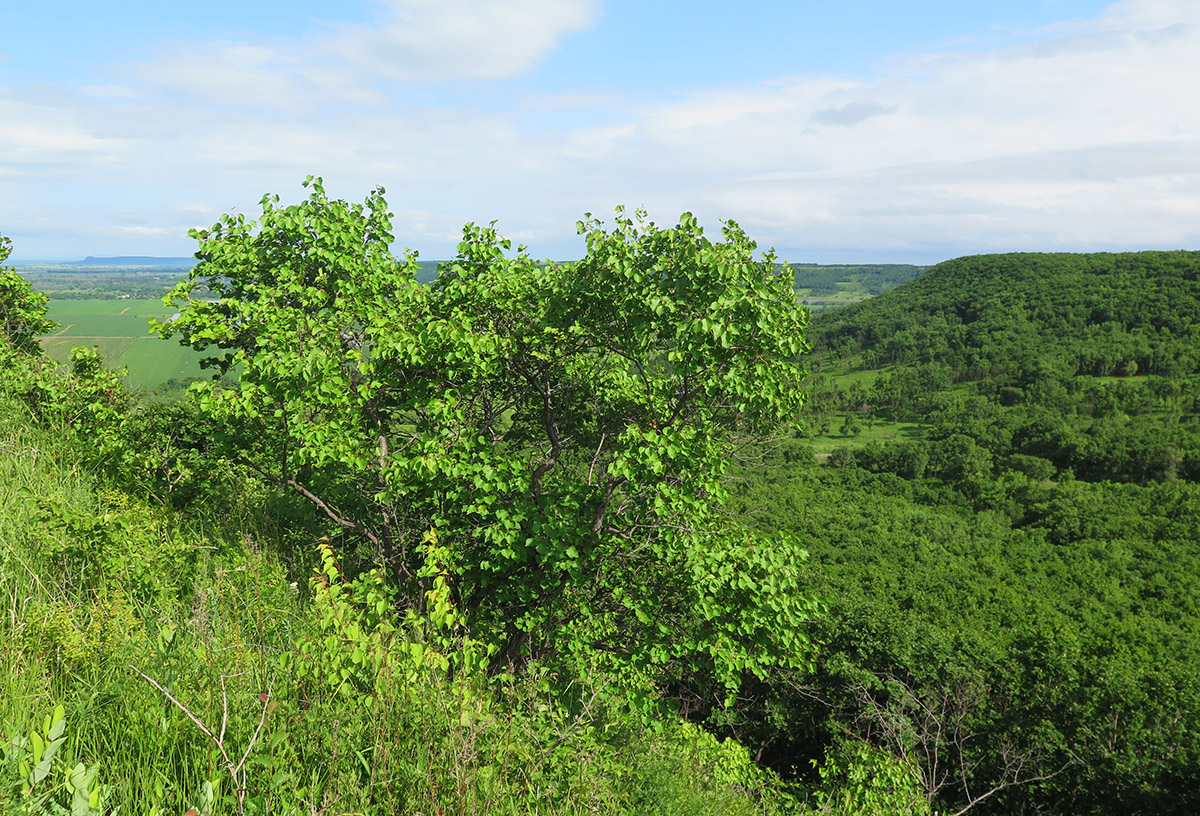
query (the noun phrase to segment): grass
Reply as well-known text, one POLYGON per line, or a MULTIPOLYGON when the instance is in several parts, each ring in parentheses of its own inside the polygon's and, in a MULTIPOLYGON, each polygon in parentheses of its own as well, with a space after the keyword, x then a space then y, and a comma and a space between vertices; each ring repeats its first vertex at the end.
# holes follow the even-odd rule
POLYGON ((832 292, 797 286, 796 293, 802 304, 812 312, 819 312, 843 307, 861 302, 874 296, 863 287, 851 281, 836 282, 837 290, 832 292))
POLYGON ((890 367, 879 369, 869 369, 856 367, 846 370, 836 371, 832 370, 823 372, 829 379, 845 390, 849 389, 852 385, 857 384, 869 389, 881 375, 886 373, 895 367, 890 367))
POLYGON ((924 438, 926 430, 924 424, 913 422, 902 422, 894 423, 884 420, 861 420, 860 424, 861 432, 851 436, 843 436, 835 434, 811 437, 806 440, 819 460, 824 460, 836 448, 861 448, 873 442, 909 441, 924 438))

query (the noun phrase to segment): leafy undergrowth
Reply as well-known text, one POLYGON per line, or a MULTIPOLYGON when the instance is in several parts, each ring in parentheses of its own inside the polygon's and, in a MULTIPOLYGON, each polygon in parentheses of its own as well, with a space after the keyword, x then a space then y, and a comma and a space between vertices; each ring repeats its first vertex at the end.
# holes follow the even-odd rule
POLYGON ((582 669, 570 678, 532 665, 518 676, 491 676, 479 669, 480 655, 445 593, 440 614, 421 621, 381 604, 387 591, 367 573, 350 580, 340 573, 332 544, 323 540, 319 574, 308 564, 283 563, 268 538, 273 527, 253 515, 252 501, 180 511, 155 506, 109 487, 81 468, 66 436, 52 438, 28 425, 22 405, 5 404, 0 413, 0 585, 4 586, 0 639, 0 726, 5 747, 0 772, 0 811, 7 813, 456 813, 772 813, 795 803, 775 777, 753 765, 745 748, 655 709, 636 712, 608 678, 582 669))

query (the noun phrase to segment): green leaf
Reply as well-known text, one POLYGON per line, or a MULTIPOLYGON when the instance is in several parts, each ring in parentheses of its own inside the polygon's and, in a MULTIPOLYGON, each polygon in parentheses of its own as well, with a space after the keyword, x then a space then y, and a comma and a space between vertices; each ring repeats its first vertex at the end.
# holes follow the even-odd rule
POLYGON ((52 722, 46 733, 48 739, 52 741, 57 740, 62 736, 66 728, 65 712, 61 704, 55 708, 52 722))
POLYGON ((45 743, 41 735, 36 731, 30 732, 30 737, 32 744, 32 749, 33 761, 35 765, 41 762, 45 748, 45 743))

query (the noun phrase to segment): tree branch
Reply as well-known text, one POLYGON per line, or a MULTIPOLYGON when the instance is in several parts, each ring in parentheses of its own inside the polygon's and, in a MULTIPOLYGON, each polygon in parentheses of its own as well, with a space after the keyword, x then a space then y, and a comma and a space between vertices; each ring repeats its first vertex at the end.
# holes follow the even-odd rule
POLYGON ((289 487, 313 504, 333 522, 346 529, 355 531, 367 538, 374 546, 386 555, 390 555, 390 549, 379 537, 363 524, 343 516, 334 508, 321 498, 293 478, 277 476, 260 468, 248 460, 242 460, 245 464, 265 479, 274 484, 289 487))

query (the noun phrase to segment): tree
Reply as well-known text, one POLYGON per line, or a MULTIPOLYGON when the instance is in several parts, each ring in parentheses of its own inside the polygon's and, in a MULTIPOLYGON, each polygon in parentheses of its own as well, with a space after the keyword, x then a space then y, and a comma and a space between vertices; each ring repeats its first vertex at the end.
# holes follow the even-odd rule
MULTIPOLYGON (((40 351, 37 340, 39 336, 57 328, 57 324, 46 318, 48 299, 46 295, 32 290, 28 283, 12 269, 0 267, 0 338, 16 351, 24 353, 36 353, 40 351)), ((0 265, 7 259, 11 252, 11 240, 0 234, 0 265)))
POLYGON ((380 188, 359 205, 328 198, 319 180, 308 179, 308 200, 281 208, 278 197, 264 197, 259 221, 227 214, 210 230, 196 231, 199 264, 169 297, 181 313, 157 329, 194 347, 220 349, 212 364, 241 374, 237 386, 224 391, 212 383, 196 388, 203 409, 219 420, 250 428, 259 442, 243 459, 265 479, 299 494, 385 565, 409 605, 421 603, 424 533, 433 528, 450 551, 437 571, 454 577, 457 602, 470 614, 473 629, 499 646, 496 667, 557 648, 635 667, 709 666, 726 687, 735 688, 743 671, 763 676, 775 665, 807 666, 812 652, 803 628, 818 606, 795 586, 802 552, 791 540, 768 542, 729 527, 720 513, 725 465, 744 438, 792 422, 803 397, 797 387, 806 316, 771 254, 755 262, 755 245, 730 221, 720 242, 709 241, 690 214, 669 230, 619 211, 611 232, 589 216, 576 226, 587 241, 587 257, 576 263, 537 262, 486 227, 466 225, 458 256, 431 286, 417 285, 415 253, 393 256, 390 215, 380 188), (219 299, 202 301, 190 295, 201 283, 219 299))
POLYGON ((1006 737, 993 738, 982 752, 979 747, 985 735, 982 724, 974 722, 987 709, 986 692, 961 679, 954 688, 914 688, 902 678, 889 674, 870 686, 859 683, 854 689, 858 704, 857 727, 871 736, 881 749, 897 759, 924 793, 931 812, 936 802, 950 794, 954 804, 943 813, 960 816, 1007 790, 1049 780, 1066 770, 1070 763, 1047 770, 1045 752, 1040 746, 1019 744, 1006 737))

